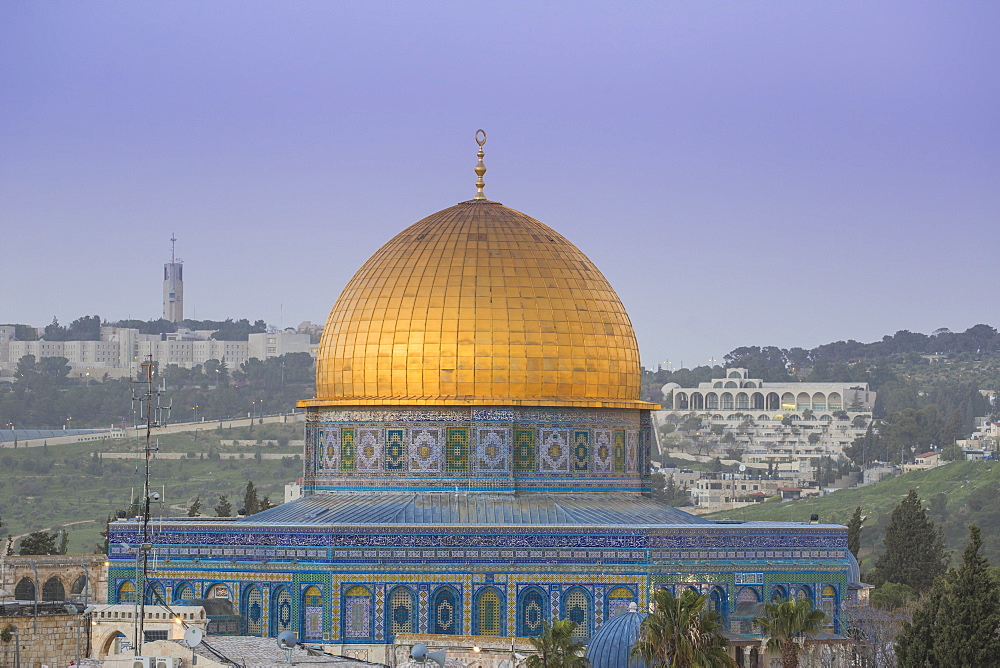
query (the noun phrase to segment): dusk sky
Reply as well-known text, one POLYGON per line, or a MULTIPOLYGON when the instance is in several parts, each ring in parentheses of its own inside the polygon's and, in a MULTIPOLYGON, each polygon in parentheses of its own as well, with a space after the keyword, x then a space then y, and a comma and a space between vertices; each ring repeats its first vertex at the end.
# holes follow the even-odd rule
POLYGON ((185 315, 198 319, 261 318, 280 327, 323 321, 348 279, 379 246, 414 221, 475 195, 475 130, 486 129, 486 195, 551 225, 589 255, 617 290, 635 325, 644 364, 700 365, 741 345, 814 346, 839 339, 876 340, 899 329, 961 331, 978 323, 999 326, 1000 224, 1000 2, 609 2, 478 3, 466 2, 3 2, 0 16, 0 322, 41 325, 96 314, 106 319, 160 317, 162 266, 169 258, 172 232, 185 265, 185 315))

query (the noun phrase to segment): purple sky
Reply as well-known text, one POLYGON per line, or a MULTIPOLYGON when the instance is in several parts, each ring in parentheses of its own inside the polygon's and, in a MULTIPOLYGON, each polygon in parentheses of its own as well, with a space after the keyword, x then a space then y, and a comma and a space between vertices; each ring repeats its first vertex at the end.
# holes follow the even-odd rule
POLYGON ((1000 228, 1000 2, 824 2, 472 3, 234 2, 8 2, 0 4, 0 321, 42 325, 87 314, 148 319, 160 316, 162 269, 174 231, 185 266, 186 315, 197 318, 260 317, 279 326, 323 321, 345 283, 367 257, 404 226, 474 194, 475 129, 488 130, 486 195, 555 227, 595 261, 621 296, 636 328, 644 363, 699 364, 741 345, 811 346, 847 337, 869 342, 899 329, 959 331, 981 322, 996 326, 1000 228))

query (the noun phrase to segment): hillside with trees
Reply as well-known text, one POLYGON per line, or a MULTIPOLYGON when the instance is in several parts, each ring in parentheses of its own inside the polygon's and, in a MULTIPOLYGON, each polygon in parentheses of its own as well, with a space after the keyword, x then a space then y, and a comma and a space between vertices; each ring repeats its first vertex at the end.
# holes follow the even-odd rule
MULTIPOLYGON (((164 380, 173 405, 171 421, 217 420, 259 414, 290 412, 299 400, 313 397, 315 382, 315 362, 308 353, 291 353, 262 361, 254 358, 241 365, 239 369, 229 369, 222 361, 210 360, 191 369, 170 365, 154 369, 154 381, 164 380)), ((47 357, 36 360, 30 354, 21 359, 16 370, 14 383, 0 383, 0 425, 12 424, 18 428, 78 428, 134 425, 131 401, 133 388, 129 379, 73 379, 68 376, 70 368, 65 357, 47 357)))
POLYGON ((667 383, 676 383, 683 387, 694 387, 699 383, 724 376, 725 367, 747 368, 751 377, 773 382, 867 382, 877 395, 873 416, 876 420, 866 437, 847 449, 846 456, 858 466, 876 461, 911 462, 916 455, 931 449, 944 449, 972 433, 976 417, 1000 417, 1000 404, 984 395, 1000 391, 1000 335, 994 327, 977 325, 960 334, 942 328, 929 335, 902 331, 876 342, 864 344, 852 340, 821 345, 813 349, 748 346, 735 349, 724 357, 725 366, 702 366, 692 369, 643 371, 642 395, 645 400, 666 404, 660 389, 667 383))

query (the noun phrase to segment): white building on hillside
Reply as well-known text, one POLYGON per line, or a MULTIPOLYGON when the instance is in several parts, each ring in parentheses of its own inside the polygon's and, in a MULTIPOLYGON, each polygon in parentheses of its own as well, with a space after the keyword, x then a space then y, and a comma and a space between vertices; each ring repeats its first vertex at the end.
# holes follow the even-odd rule
POLYGON ((654 419, 659 425, 667 421, 677 425, 690 416, 701 418, 701 426, 694 436, 719 442, 722 447, 741 451, 743 461, 748 464, 763 464, 799 460, 813 461, 825 457, 839 458, 845 448, 864 433, 871 420, 876 394, 866 383, 840 382, 821 383, 809 382, 772 382, 751 378, 745 368, 726 369, 726 377, 700 383, 697 388, 683 388, 673 383, 663 386, 665 410, 654 412, 654 419))
POLYGON ((317 345, 313 344, 309 333, 299 333, 292 329, 276 332, 249 334, 249 341, 225 341, 211 338, 212 330, 197 331, 183 329, 167 334, 141 334, 138 329, 105 326, 101 328, 101 341, 18 341, 14 339, 13 327, 2 326, 0 330, 0 370, 12 371, 23 356, 32 354, 37 359, 45 357, 66 357, 75 377, 90 374, 97 379, 107 373, 113 377, 126 375, 149 355, 162 367, 172 364, 185 368, 191 368, 213 359, 223 361, 230 370, 236 369, 250 358, 265 359, 289 353, 306 352, 315 357, 317 345))

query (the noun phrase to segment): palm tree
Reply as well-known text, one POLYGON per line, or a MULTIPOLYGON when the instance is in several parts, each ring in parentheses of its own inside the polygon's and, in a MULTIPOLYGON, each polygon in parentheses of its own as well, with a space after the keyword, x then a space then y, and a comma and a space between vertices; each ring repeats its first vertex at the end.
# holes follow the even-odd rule
POLYGON ((653 597, 654 610, 642 623, 639 637, 631 652, 631 657, 645 662, 649 668, 728 668, 736 664, 727 652, 728 641, 722 634, 723 626, 721 614, 716 611, 705 610, 706 596, 687 589, 678 598, 668 589, 657 590, 653 597))
POLYGON ((760 625, 767 639, 766 648, 770 651, 781 654, 783 668, 798 668, 799 664, 798 659, 802 644, 822 631, 827 616, 823 611, 813 609, 813 602, 809 598, 791 599, 779 599, 764 606, 764 617, 754 619, 760 625))
POLYGON ((538 653, 527 658, 527 668, 584 668, 589 665, 589 661, 582 656, 585 649, 585 643, 574 641, 573 633, 578 624, 568 619, 554 621, 551 625, 543 621, 543 633, 539 636, 528 639, 538 653))

